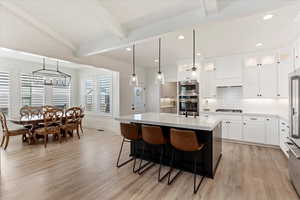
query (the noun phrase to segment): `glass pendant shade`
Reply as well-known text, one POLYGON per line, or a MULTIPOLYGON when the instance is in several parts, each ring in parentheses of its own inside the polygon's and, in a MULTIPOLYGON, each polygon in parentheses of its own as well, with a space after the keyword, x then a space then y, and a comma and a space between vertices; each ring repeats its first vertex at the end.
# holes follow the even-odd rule
POLYGON ((132 74, 130 77, 129 84, 131 86, 138 86, 138 78, 136 74, 132 74))
POLYGON ((157 74, 156 81, 157 84, 164 84, 165 82, 164 74, 162 72, 158 72, 157 74))

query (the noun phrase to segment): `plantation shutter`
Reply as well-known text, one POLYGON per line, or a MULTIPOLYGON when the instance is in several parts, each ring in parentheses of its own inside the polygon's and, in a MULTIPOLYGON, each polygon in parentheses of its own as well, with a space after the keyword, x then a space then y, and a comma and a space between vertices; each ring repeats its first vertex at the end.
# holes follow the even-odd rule
POLYGON ((44 81, 41 77, 34 77, 30 74, 22 74, 21 77, 21 100, 22 106, 28 105, 29 106, 40 106, 44 105, 44 98, 45 94, 44 81))
POLYGON ((95 88, 96 82, 93 80, 86 80, 85 83, 85 106, 86 111, 95 111, 96 109, 96 103, 95 92, 95 88))
POLYGON ((112 76, 110 75, 104 75, 106 76, 102 76, 98 77, 98 88, 99 86, 98 95, 98 110, 102 113, 111 113, 112 94, 112 76))
POLYGON ((9 102, 9 84, 10 80, 9 77, 9 73, 5 72, 0 72, 0 111, 6 113, 4 114, 8 114, 9 102))
POLYGON ((52 104, 57 107, 64 108, 69 108, 71 103, 71 88, 72 88, 71 84, 68 86, 53 86, 52 89, 52 104))

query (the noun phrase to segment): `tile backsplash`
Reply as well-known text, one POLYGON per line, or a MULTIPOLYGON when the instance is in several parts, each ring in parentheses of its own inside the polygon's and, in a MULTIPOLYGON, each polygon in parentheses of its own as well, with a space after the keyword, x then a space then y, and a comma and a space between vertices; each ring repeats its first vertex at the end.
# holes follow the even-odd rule
POLYGON ((230 109, 241 109, 245 112, 250 113, 256 113, 277 114, 281 114, 287 116, 288 114, 288 98, 278 99, 274 98, 274 99, 259 98, 245 99, 243 97, 243 91, 242 87, 218 87, 217 90, 217 97, 209 99, 202 99, 200 107, 200 111, 201 110, 209 108, 212 111, 219 108, 230 109))

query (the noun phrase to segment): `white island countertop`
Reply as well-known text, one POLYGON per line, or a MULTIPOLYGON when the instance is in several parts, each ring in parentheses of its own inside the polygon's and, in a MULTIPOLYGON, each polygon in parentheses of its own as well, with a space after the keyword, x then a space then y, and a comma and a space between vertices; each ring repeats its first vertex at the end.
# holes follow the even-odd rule
POLYGON ((144 113, 140 114, 136 114, 123 116, 116 118, 116 120, 129 123, 129 122, 146 124, 155 125, 165 126, 177 128, 183 128, 197 130, 201 130, 212 131, 221 121, 221 120, 214 116, 210 117, 199 116, 195 118, 191 116, 190 115, 187 119, 185 116, 175 114, 163 113, 144 113))

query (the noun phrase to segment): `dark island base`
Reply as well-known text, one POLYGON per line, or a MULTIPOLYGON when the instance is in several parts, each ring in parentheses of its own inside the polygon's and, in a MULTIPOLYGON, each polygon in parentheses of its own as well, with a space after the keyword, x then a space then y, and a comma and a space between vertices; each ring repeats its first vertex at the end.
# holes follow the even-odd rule
MULTIPOLYGON (((196 173, 210 178, 214 178, 217 167, 222 155, 222 150, 221 123, 216 126, 216 128, 212 131, 195 130, 196 132, 199 143, 205 143, 205 149, 201 152, 197 153, 193 152, 187 152, 175 151, 175 157, 174 164, 175 168, 190 172, 194 172, 194 156, 197 156, 198 160, 199 160, 196 173), (201 161, 204 162, 201 166, 201 161)), ((136 151, 134 151, 134 145, 135 144, 131 143, 131 155, 135 155, 137 158, 141 158, 144 160, 153 161, 151 162, 159 163, 160 155, 161 150, 159 146, 147 144, 145 144, 145 152, 143 155, 143 149, 144 141, 139 141, 135 143, 136 151)), ((164 155, 162 161, 163 165, 170 166, 171 154, 173 149, 169 144, 164 146, 164 155)), ((170 129, 171 127, 161 126, 163 133, 166 138, 170 138, 170 129)), ((140 127, 141 127, 141 124, 136 124, 140 127)))

